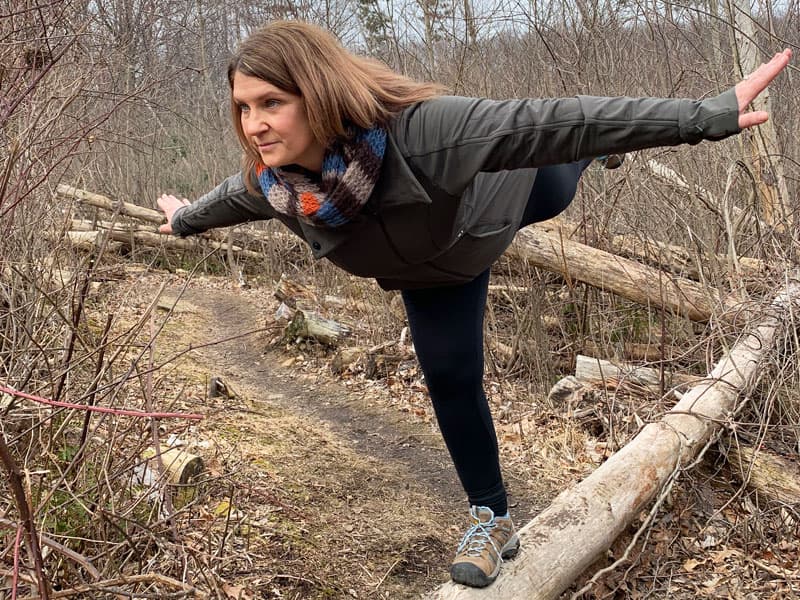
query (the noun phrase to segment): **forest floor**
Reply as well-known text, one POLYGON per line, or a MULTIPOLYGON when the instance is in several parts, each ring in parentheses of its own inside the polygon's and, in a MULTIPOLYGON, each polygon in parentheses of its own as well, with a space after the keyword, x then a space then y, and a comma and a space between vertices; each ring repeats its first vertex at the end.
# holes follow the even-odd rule
MULTIPOLYGON (((205 415, 198 425, 168 424, 163 436, 202 457, 208 474, 195 501, 180 512, 183 547, 216 574, 215 591, 220 598, 416 598, 447 580, 450 560, 468 522, 467 503, 435 423, 414 359, 398 365, 389 376, 374 378, 347 371, 335 376, 329 367, 335 351, 316 345, 298 345, 280 338, 284 324, 273 317, 279 304, 269 287, 240 288, 228 278, 199 276, 184 284, 182 277, 162 272, 137 273, 118 283, 121 322, 137 320, 162 285, 157 320, 164 325, 155 345, 160 396, 183 410, 205 415), (220 395, 209 397, 211 378, 222 382, 220 395)), ((623 598, 783 598, 780 577, 771 577, 750 558, 753 550, 724 532, 727 521, 745 518, 715 482, 720 471, 710 465, 691 489, 675 492, 645 539, 648 548, 634 547, 631 561, 600 581, 588 597, 623 598)), ((545 405, 545 399, 524 397, 526 392, 488 373, 486 387, 495 416, 511 510, 520 526, 548 505, 558 492, 593 471, 608 455, 604 442, 545 405), (518 397, 510 413, 505 398, 518 397)), ((594 568, 601 568, 622 554, 633 530, 629 531, 594 568)), ((796 556, 796 539, 786 550, 796 556)))

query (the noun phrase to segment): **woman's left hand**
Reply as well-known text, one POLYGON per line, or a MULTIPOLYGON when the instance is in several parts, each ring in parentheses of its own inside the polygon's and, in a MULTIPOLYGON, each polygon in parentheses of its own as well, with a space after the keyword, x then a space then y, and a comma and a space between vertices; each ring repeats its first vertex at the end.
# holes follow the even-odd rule
POLYGON ((792 55, 791 49, 786 49, 782 52, 778 53, 767 63, 762 64, 752 73, 735 86, 735 90, 739 107, 739 128, 744 129, 759 125, 767 121, 769 116, 766 111, 745 112, 748 106, 783 70, 788 64, 792 55))
POLYGON ((171 224, 174 213, 179 209, 190 204, 190 202, 186 199, 180 199, 172 195, 166 194, 162 194, 157 200, 158 207, 164 212, 167 222, 166 224, 160 225, 159 230, 160 233, 169 234, 173 233, 171 224))

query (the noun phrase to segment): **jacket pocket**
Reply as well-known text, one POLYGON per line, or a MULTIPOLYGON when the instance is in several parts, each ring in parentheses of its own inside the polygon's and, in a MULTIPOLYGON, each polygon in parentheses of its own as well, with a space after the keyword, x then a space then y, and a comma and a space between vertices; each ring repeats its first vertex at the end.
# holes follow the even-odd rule
POLYGON ((508 222, 498 223, 478 223, 471 227, 465 232, 464 237, 470 238, 481 239, 488 238, 492 236, 499 235, 508 230, 513 225, 509 220, 508 222))
POLYGON ((447 251, 432 261, 432 266, 444 272, 472 278, 478 275, 488 268, 500 257, 510 244, 517 232, 512 222, 489 224, 476 224, 463 234, 457 242, 447 251))

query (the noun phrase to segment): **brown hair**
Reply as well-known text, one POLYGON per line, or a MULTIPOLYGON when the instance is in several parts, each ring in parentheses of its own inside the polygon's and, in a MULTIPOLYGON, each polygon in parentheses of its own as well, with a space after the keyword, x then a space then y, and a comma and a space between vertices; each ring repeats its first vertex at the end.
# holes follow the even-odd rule
MULTIPOLYGON (((344 49, 334 36, 319 27, 299 21, 274 21, 260 28, 243 41, 228 65, 228 79, 232 92, 234 76, 237 72, 264 80, 285 91, 302 97, 311 129, 316 140, 326 147, 334 138, 346 135, 346 124, 351 123, 363 128, 387 123, 392 116, 410 105, 442 94, 446 90, 438 84, 418 82, 397 73, 379 61, 355 55, 344 49)), ((242 129, 240 108, 230 96, 233 124, 245 153, 243 164, 245 174, 250 175, 261 159, 242 129)), ((249 187, 250 177, 245 177, 249 187)))

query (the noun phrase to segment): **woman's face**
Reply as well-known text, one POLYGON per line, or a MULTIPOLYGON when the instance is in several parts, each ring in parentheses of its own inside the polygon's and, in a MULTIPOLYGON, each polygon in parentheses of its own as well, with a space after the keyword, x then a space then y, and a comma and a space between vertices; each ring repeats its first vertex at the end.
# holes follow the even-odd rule
POLYGON ((321 172, 325 147, 314 139, 310 126, 302 97, 283 91, 264 80, 237 72, 234 74, 232 91, 233 99, 239 107, 242 130, 259 154, 265 165, 273 168, 295 164, 317 173, 321 172))

